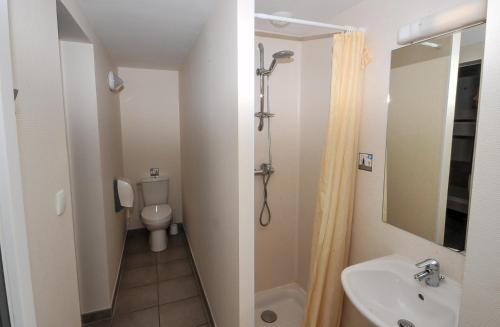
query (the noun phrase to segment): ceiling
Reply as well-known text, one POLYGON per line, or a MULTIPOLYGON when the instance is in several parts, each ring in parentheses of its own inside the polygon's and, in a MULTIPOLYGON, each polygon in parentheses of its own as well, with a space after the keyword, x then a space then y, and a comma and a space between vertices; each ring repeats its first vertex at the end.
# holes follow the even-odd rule
MULTIPOLYGON (((217 0, 78 0, 83 12, 108 50, 116 65, 120 66, 178 70, 208 18, 217 0)), ((331 22, 331 18, 341 11, 358 3, 363 0, 256 0, 256 12, 272 14, 278 11, 291 11, 292 17, 327 22, 331 22)), ((328 30, 291 24, 283 28, 276 28, 267 21, 256 20, 256 30, 290 35, 305 36, 332 32, 328 30)))
POLYGON ((58 35, 60 40, 76 42, 91 43, 83 31, 67 9, 61 2, 57 1, 56 4, 57 11, 58 31, 58 35))
POLYGON ((121 66, 177 70, 180 66, 201 31, 213 8, 215 0, 78 0, 81 9, 108 50, 116 65, 121 66))

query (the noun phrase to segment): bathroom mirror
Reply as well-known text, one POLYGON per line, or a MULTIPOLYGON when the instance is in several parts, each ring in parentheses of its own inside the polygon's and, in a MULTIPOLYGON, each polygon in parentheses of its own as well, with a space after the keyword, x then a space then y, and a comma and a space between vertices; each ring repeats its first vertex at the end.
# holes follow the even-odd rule
POLYGON ((391 51, 391 62, 386 154, 384 193, 383 221, 458 252, 465 252, 470 190, 471 188, 481 69, 484 45, 485 24, 472 27, 391 51))

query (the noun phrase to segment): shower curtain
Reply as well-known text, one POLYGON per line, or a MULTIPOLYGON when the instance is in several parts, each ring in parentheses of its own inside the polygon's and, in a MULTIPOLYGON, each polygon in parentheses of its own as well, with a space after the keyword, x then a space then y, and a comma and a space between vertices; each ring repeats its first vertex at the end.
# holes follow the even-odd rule
POLYGON ((364 68, 368 61, 363 32, 351 32, 333 35, 332 76, 330 110, 317 199, 313 235, 310 273, 304 327, 340 327, 343 299, 343 291, 340 278, 341 273, 348 263, 354 198, 362 90, 364 68))

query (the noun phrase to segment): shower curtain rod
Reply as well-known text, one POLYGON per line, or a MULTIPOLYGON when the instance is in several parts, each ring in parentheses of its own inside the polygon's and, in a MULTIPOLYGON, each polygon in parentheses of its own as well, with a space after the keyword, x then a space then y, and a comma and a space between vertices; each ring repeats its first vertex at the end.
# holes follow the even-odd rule
POLYGON ((284 22, 310 26, 325 28, 348 32, 356 31, 360 31, 364 32, 365 30, 364 28, 345 25, 338 25, 330 24, 319 22, 305 20, 301 19, 285 17, 278 16, 261 13, 255 13, 255 18, 264 20, 284 22))

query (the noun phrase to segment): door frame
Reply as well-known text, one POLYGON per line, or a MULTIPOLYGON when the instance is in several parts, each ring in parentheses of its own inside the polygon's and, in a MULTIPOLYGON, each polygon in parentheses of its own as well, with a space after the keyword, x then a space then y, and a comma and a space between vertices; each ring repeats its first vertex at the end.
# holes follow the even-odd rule
MULTIPOLYGON (((2 184, 0 188, 0 243, 11 326, 36 326, 35 308, 31 278, 27 232, 23 197, 21 169, 13 89, 13 81, 8 13, 8 0, 0 0, 0 180, 2 184)), ((22 90, 18 93, 22 96, 22 90)))

